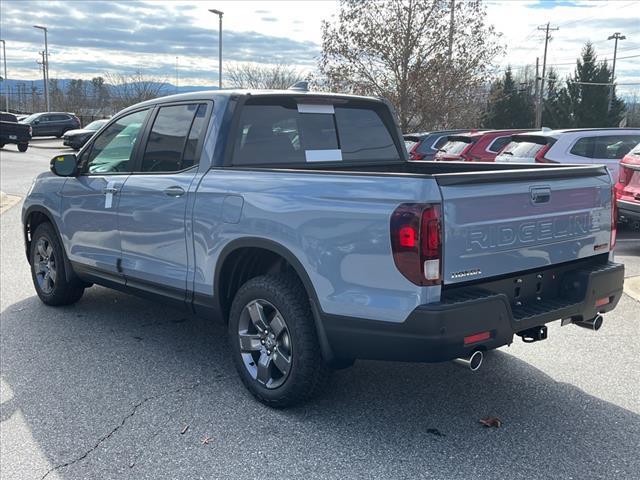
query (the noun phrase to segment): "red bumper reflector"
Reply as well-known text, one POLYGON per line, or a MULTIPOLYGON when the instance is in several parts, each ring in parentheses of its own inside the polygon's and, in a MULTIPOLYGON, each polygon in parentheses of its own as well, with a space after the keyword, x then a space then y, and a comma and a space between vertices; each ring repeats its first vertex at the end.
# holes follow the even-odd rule
POLYGON ((490 339, 491 335, 489 331, 485 332, 484 332, 464 337, 464 344, 466 345, 490 339))
POLYGON ((595 306, 598 307, 608 304, 610 301, 609 297, 605 297, 597 300, 596 299, 595 306))

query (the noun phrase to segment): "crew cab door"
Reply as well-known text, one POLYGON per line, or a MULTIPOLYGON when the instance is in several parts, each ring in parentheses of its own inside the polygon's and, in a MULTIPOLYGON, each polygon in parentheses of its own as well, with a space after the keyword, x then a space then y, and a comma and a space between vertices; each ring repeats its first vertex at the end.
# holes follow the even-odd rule
POLYGON ((188 263, 187 226, 186 215, 196 182, 198 161, 209 112, 212 106, 211 102, 192 102, 188 103, 168 104, 157 107, 153 113, 136 168, 124 185, 119 195, 118 216, 122 256, 122 271, 125 277, 127 286, 161 294, 179 301, 185 301, 188 263))
POLYGON ((96 274, 110 276, 117 282, 123 279, 119 271, 120 247, 120 237, 117 221, 117 213, 119 194, 132 169, 140 135, 149 112, 149 108, 125 115, 113 122, 82 151, 79 158, 80 175, 68 179, 64 186, 61 199, 63 216, 62 233, 67 243, 70 260, 80 268, 84 267, 96 274))

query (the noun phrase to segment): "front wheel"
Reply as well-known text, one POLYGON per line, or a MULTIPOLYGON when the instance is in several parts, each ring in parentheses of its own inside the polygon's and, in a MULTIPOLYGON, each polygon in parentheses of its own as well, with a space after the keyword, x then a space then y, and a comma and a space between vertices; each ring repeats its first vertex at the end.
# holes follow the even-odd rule
POLYGON ((280 408, 302 403, 318 393, 324 384, 329 370, 322 358, 313 318, 307 295, 298 278, 292 275, 280 274, 260 276, 250 280, 240 288, 232 303, 229 322, 229 334, 234 362, 243 383, 256 398, 268 406, 280 408))
POLYGON ((28 148, 28 143, 19 143, 17 147, 20 152, 26 152, 28 148))
POLYGON ((36 292, 43 303, 53 306, 68 305, 76 302, 82 297, 84 290, 84 285, 75 279, 67 279, 65 267, 63 248, 52 225, 48 223, 42 223, 35 230, 32 236, 30 258, 32 277, 36 292))

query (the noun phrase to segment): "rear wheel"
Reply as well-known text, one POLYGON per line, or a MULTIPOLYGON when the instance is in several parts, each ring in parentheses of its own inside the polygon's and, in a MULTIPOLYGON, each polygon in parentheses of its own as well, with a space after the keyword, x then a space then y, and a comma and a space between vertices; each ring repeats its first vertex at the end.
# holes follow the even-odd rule
POLYGON ((20 152, 26 152, 28 148, 28 143, 19 143, 17 147, 20 152))
POLYGON ((298 278, 293 275, 279 274, 253 278, 240 288, 232 304, 229 322, 229 333, 234 362, 243 383, 256 398, 266 405, 280 408, 302 403, 318 393, 324 384, 329 370, 323 361, 308 297, 298 278))
POLYGON ((32 237, 30 258, 32 278, 37 294, 43 303, 53 306, 74 304, 83 296, 84 286, 78 279, 68 279, 66 274, 63 248, 52 225, 48 223, 42 223, 36 228, 32 237))

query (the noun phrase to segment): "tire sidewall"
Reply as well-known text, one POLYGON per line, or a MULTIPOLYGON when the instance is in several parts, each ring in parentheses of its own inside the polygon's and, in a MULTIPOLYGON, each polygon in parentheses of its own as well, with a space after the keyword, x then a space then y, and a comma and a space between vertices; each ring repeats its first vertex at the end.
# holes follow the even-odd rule
POLYGON ((228 329, 230 345, 235 366, 239 373, 242 381, 252 393, 268 403, 278 401, 293 394, 296 385, 304 380, 299 377, 304 369, 304 362, 311 361, 300 346, 304 344, 299 322, 309 320, 295 314, 296 309, 284 297, 282 293, 259 287, 253 279, 240 288, 233 302, 230 313, 228 329), (291 366, 288 377, 283 384, 276 388, 272 389, 267 388, 251 377, 245 366, 242 358, 238 336, 238 325, 241 312, 248 303, 257 299, 262 299, 269 302, 280 311, 288 328, 291 341, 291 366))
POLYGON ((42 223, 36 229, 33 235, 30 247, 30 255, 29 260, 32 278, 36 292, 41 300, 46 304, 55 305, 60 303, 65 294, 65 288, 68 288, 66 277, 64 253, 56 232, 49 223, 42 223), (36 277, 35 266, 35 257, 38 241, 44 237, 50 243, 53 249, 54 257, 56 264, 57 277, 52 292, 48 293, 42 291, 36 277))

